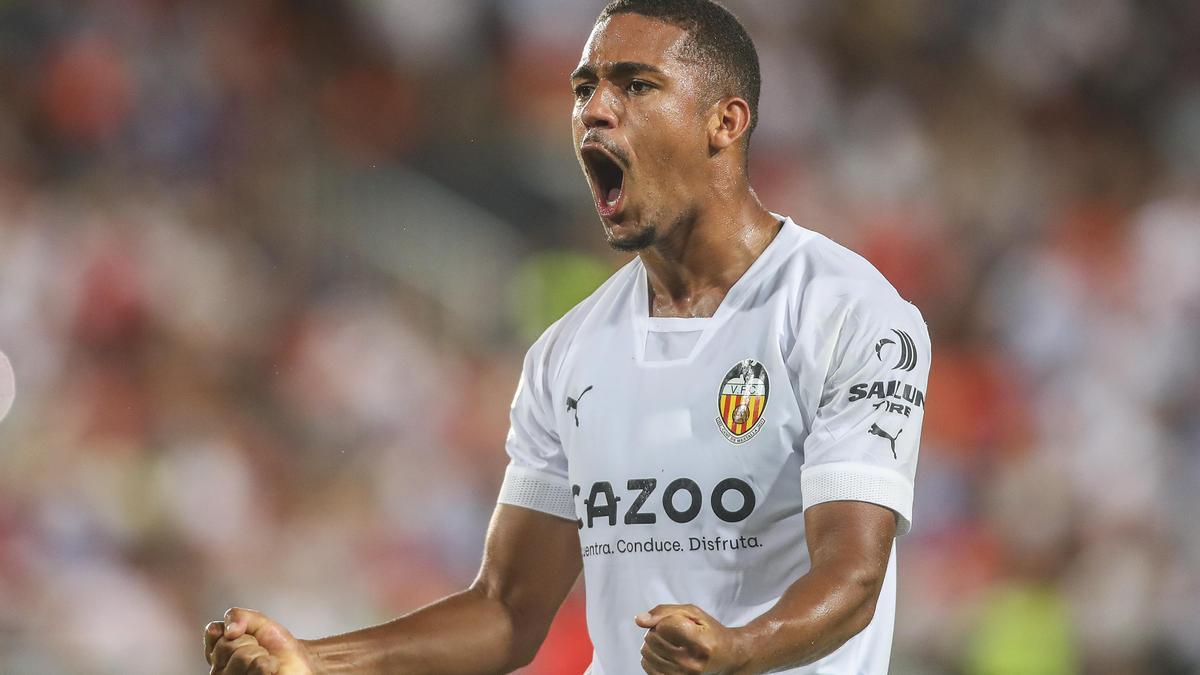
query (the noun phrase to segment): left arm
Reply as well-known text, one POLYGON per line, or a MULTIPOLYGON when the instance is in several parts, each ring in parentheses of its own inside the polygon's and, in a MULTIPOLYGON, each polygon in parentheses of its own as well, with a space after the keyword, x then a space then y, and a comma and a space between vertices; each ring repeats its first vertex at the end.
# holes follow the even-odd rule
POLYGON ((803 324, 812 332, 803 336, 807 344, 824 344, 830 330, 837 336, 816 414, 803 444, 801 491, 811 565, 809 572, 791 584, 772 608, 743 627, 729 628, 693 605, 663 605, 637 617, 637 624, 647 630, 643 646, 643 666, 648 673, 757 673, 810 663, 831 653, 871 623, 895 538, 911 527, 914 481, 931 353, 927 329, 917 309, 889 291, 861 295, 841 315, 841 323, 815 321, 803 324))
POLYGON ((812 506, 804 512, 811 563, 810 571, 791 585, 773 608, 741 628, 725 627, 703 611, 691 605, 662 605, 637 617, 637 625, 648 629, 642 649, 642 664, 647 673, 760 673, 810 663, 834 651, 870 623, 885 575, 896 528, 896 516, 891 510, 871 503, 854 501, 831 501, 812 506))

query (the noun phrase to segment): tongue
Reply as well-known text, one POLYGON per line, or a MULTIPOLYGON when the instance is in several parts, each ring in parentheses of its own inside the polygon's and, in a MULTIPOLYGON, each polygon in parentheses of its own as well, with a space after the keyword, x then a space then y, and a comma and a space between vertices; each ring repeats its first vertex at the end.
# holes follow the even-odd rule
POLYGON ((613 187, 609 189, 606 195, 606 200, 607 204, 611 205, 615 203, 618 199, 621 192, 620 188, 613 187))

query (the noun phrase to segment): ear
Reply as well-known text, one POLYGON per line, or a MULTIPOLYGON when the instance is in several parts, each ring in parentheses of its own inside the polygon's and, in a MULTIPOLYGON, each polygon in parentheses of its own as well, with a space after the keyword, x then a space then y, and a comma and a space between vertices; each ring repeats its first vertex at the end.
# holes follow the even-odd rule
POLYGON ((744 99, 734 96, 723 98, 714 104, 710 114, 708 127, 710 148, 715 152, 721 151, 739 142, 748 130, 751 119, 751 113, 749 105, 744 99))

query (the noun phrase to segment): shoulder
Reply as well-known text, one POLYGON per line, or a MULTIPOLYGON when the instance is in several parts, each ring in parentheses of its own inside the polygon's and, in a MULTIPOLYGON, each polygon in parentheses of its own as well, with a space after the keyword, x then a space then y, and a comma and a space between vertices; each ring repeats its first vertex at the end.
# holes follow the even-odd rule
POLYGON ((641 269, 640 260, 636 257, 611 276, 598 288, 548 327, 528 350, 525 359, 525 370, 539 366, 551 373, 558 369, 574 341, 580 334, 611 322, 617 318, 617 312, 623 311, 625 300, 641 269))
POLYGON ((919 309, 901 296, 892 284, 865 258, 821 234, 805 230, 805 237, 789 261, 787 275, 796 313, 795 320, 813 327, 818 333, 840 335, 846 332, 869 331, 898 328, 917 333, 927 342, 927 331, 919 309))

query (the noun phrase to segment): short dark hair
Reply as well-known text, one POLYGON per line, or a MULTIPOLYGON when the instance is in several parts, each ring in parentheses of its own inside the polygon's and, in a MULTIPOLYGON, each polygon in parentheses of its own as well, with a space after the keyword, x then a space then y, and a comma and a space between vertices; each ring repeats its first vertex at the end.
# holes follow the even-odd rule
POLYGON ((659 20, 683 29, 689 36, 686 46, 698 60, 710 68, 712 82, 719 96, 735 95, 746 100, 750 108, 750 120, 746 135, 746 143, 757 125, 761 77, 758 55, 753 42, 744 27, 730 11, 711 0, 613 0, 602 10, 597 23, 618 14, 635 14, 659 20))

